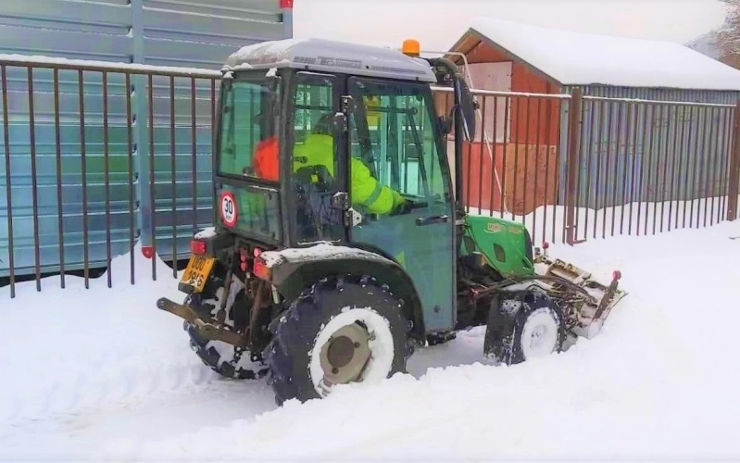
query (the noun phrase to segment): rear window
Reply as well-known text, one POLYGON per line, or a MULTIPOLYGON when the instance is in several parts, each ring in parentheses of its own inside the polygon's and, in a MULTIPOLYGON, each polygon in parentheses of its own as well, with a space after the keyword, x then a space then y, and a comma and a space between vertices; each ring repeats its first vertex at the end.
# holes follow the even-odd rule
POLYGON ((269 181, 277 181, 279 177, 279 167, 276 108, 279 101, 277 90, 278 86, 269 81, 263 80, 247 80, 225 81, 222 91, 220 149, 218 165, 220 175, 246 176, 269 181))
MULTIPOLYGON (((217 198, 219 198, 219 210, 224 207, 223 200, 225 194, 231 195, 233 202, 230 206, 230 216, 234 218, 234 223, 224 225, 240 232, 254 236, 260 239, 277 242, 281 240, 281 228, 279 210, 279 197, 277 191, 267 187, 253 186, 222 185, 217 191, 217 198)), ((225 223, 224 210, 219 212, 221 222, 225 223)))

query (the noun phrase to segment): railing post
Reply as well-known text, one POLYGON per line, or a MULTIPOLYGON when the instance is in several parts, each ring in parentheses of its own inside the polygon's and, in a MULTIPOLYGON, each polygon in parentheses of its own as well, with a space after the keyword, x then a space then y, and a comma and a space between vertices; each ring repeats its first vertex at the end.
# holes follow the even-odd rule
POLYGON ((733 137, 733 142, 730 154, 728 197, 727 220, 731 221, 738 218, 737 210, 738 204, 738 189, 740 181, 740 100, 737 100, 734 116, 733 137))
POLYGON ((582 100, 582 92, 580 87, 575 87, 572 92, 569 107, 569 111, 566 168, 566 181, 565 216, 566 242, 570 245, 574 245, 576 232, 574 222, 577 204, 576 203, 576 184, 578 175, 579 155, 580 127, 581 123, 580 119, 582 100))

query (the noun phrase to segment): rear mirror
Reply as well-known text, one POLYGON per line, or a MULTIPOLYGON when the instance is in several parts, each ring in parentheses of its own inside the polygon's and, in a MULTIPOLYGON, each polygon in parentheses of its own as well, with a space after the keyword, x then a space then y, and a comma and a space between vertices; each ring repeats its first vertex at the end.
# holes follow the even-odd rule
POLYGON ((455 115, 461 118, 463 123, 464 137, 466 140, 471 141, 475 138, 475 102, 468 86, 462 78, 456 78, 454 83, 455 89, 455 93, 457 100, 457 108, 458 114, 455 115))

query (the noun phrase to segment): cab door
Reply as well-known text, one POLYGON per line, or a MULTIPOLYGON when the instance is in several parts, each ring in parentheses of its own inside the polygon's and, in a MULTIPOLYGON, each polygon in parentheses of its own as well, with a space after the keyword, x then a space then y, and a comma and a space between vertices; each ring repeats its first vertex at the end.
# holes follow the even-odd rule
POLYGON ((434 108, 428 86, 416 83, 354 77, 348 79, 348 89, 351 99, 348 134, 350 199, 354 210, 360 213, 361 221, 349 230, 351 242, 373 248, 400 264, 410 276, 422 302, 426 332, 453 329, 455 322, 455 306, 454 211, 449 172, 433 112, 434 108))
POLYGON ((294 79, 291 109, 292 113, 289 118, 286 144, 289 151, 283 158, 291 160, 287 168, 289 180, 287 196, 289 205, 291 228, 291 244, 300 246, 318 242, 343 242, 346 238, 343 210, 333 206, 332 199, 336 193, 346 191, 345 161, 336 154, 345 151, 345 135, 337 130, 334 118, 338 111, 341 92, 336 76, 311 72, 296 72, 294 79))

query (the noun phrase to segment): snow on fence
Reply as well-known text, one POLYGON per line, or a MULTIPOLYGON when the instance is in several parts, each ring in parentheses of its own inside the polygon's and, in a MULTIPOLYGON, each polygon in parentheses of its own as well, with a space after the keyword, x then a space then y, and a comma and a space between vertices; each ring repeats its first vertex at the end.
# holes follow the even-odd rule
MULTIPOLYGON (((65 273, 81 274, 87 282, 118 255, 130 253, 129 280, 133 285, 137 278, 134 254, 138 244, 144 255, 174 262, 187 256, 192 232, 212 223, 213 182, 211 178, 218 72, 201 69, 161 67, 4 55, 0 56, 2 134, 0 144, 0 220, 0 277, 8 283, 13 298, 17 279, 34 278, 40 291, 42 274, 59 274, 59 285, 65 286, 65 273)), ((453 134, 447 139, 451 170, 461 169, 464 182, 461 201, 470 212, 495 215, 525 222, 535 241, 562 241, 570 243, 621 234, 646 234, 683 227, 698 227, 736 218, 740 170, 737 106, 621 99, 583 96, 577 88, 570 94, 536 94, 474 90, 479 103, 476 139, 464 145, 460 163, 454 163, 453 134)), ((450 89, 434 88, 438 110, 448 114, 452 103, 450 89)), ((156 258, 152 259, 151 278, 157 278, 156 258)), ((112 271, 107 271, 108 287, 113 285, 112 271)))

